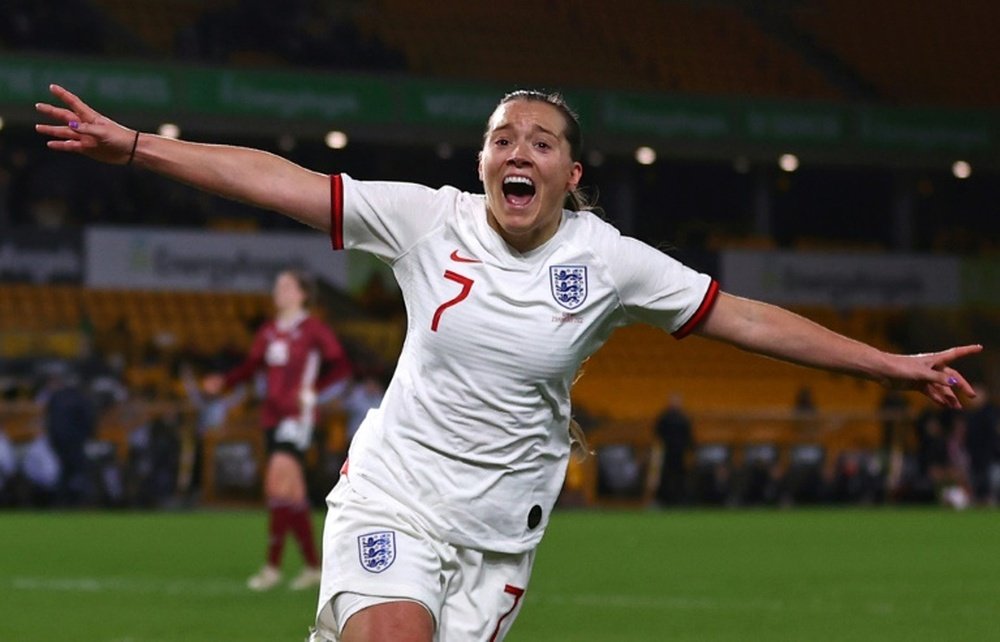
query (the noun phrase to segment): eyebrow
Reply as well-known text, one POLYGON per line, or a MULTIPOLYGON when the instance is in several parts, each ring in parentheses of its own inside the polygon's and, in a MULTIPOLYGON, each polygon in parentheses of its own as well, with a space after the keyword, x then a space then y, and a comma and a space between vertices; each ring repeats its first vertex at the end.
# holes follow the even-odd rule
MULTIPOLYGON (((536 124, 532 126, 532 130, 540 131, 557 139, 562 138, 562 135, 554 132, 540 125, 536 124)), ((512 124, 508 122, 496 127, 491 130, 490 134, 504 130, 508 130, 513 128, 512 124)))

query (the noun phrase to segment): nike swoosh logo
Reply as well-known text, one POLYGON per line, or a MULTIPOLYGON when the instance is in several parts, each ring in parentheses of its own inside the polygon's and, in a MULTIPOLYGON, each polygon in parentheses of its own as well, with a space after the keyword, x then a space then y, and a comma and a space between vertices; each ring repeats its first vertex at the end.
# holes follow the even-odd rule
POLYGON ((464 257, 460 256, 457 249, 450 254, 450 259, 457 262, 466 263, 481 263, 480 259, 464 257))

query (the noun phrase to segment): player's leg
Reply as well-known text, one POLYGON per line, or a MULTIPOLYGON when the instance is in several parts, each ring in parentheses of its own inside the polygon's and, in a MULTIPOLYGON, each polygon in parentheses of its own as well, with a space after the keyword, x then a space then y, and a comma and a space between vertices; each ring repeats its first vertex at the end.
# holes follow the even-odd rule
MULTIPOLYGON (((396 601, 384 602, 361 608, 352 613, 339 616, 346 619, 341 635, 341 642, 381 642, 389 639, 395 642, 432 642, 434 634, 433 619, 426 607, 416 601, 396 601)), ((363 605, 365 596, 342 594, 336 598, 335 604, 343 600, 353 600, 363 605)))
MULTIPOLYGON (((284 512, 286 521, 284 532, 273 534, 283 540, 289 530, 297 542, 306 565, 301 572, 289 585, 294 590, 303 590, 318 586, 320 582, 320 558, 313 533, 311 512, 308 499, 304 468, 304 454, 299 452, 293 452, 285 443, 278 443, 269 461, 265 486, 270 505, 274 506, 277 512, 284 512)), ((275 542, 273 546, 280 547, 280 542, 275 542)))
POLYGON ((269 438, 268 449, 269 454, 265 469, 264 484, 265 501, 268 511, 268 540, 266 552, 266 563, 257 573, 248 579, 247 584, 252 590, 265 591, 276 587, 281 581, 281 565, 287 532, 292 528, 293 514, 292 510, 293 504, 288 498, 292 496, 289 486, 287 469, 289 465, 287 460, 293 456, 275 450, 273 440, 269 438))

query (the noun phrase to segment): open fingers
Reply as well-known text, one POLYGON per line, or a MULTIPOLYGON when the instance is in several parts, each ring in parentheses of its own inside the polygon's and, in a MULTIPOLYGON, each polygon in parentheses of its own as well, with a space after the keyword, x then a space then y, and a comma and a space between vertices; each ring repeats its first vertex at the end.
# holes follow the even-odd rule
POLYGON ((37 112, 46 116, 53 120, 65 123, 75 120, 79 120, 80 116, 76 113, 66 108, 46 103, 36 103, 35 108, 37 112))
POLYGON ((925 394, 929 397, 936 403, 944 407, 955 409, 962 409, 961 402, 952 387, 934 382, 929 382, 925 388, 925 394))
POLYGON ((964 394, 970 397, 976 397, 976 392, 972 386, 961 373, 954 369, 949 367, 945 367, 940 370, 943 379, 940 383, 952 390, 959 390, 964 394))
POLYGON ((982 352, 983 348, 982 344, 970 344, 972 345, 957 346, 941 352, 936 355, 940 364, 943 365, 960 358, 982 352))
POLYGON ((67 126, 61 125, 51 125, 37 124, 35 127, 36 132, 55 138, 71 140, 78 140, 80 136, 78 132, 67 126))
POLYGON ((50 92, 60 100, 76 115, 82 120, 86 122, 92 122, 99 114, 77 96, 68 90, 57 84, 51 84, 49 87, 50 92))
POLYGON ((971 397, 975 397, 975 391, 962 374, 948 365, 953 361, 963 357, 981 352, 983 348, 980 344, 954 347, 932 355, 931 367, 939 373, 934 381, 950 389, 956 389, 971 397))

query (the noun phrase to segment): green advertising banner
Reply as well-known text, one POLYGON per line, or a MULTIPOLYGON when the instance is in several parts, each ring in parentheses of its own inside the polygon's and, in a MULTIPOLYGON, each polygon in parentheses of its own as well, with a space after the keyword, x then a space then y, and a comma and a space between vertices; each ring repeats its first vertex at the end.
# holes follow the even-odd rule
MULTIPOLYGON (((276 130, 287 120, 324 126, 334 123, 455 130, 481 129, 505 90, 495 85, 440 81, 394 76, 217 68, 89 59, 5 55, 0 58, 0 108, 24 115, 35 101, 48 99, 47 85, 53 82, 63 84, 105 113, 130 112, 160 118, 204 117, 274 121, 276 130)), ((1000 164, 1000 113, 987 111, 914 109, 808 102, 694 98, 689 96, 572 90, 565 95, 579 113, 587 136, 593 140, 698 143, 714 148, 785 147, 852 155, 859 160, 890 155, 905 160, 920 156, 940 159, 964 157, 994 165, 1000 164)))

